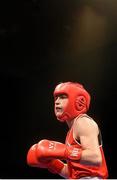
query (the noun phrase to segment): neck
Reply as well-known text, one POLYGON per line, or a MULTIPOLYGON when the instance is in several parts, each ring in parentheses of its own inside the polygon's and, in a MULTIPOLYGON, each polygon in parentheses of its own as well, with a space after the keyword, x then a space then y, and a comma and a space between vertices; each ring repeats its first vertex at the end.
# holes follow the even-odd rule
POLYGON ((67 120, 66 122, 69 128, 71 128, 73 124, 75 119, 71 120, 67 120))

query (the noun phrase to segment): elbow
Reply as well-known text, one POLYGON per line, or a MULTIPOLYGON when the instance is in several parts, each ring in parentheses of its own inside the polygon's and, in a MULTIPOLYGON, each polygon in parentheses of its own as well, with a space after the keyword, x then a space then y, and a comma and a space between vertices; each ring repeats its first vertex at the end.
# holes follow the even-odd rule
POLYGON ((102 157, 98 155, 97 155, 95 159, 95 162, 96 166, 101 166, 102 164, 102 157))

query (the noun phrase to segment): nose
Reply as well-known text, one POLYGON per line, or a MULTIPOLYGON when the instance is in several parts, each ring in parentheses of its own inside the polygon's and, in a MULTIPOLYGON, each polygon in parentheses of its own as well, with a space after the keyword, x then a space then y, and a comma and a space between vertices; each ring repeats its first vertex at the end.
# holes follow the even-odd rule
POLYGON ((58 96, 55 101, 56 106, 57 105, 61 102, 59 101, 60 99, 58 96))

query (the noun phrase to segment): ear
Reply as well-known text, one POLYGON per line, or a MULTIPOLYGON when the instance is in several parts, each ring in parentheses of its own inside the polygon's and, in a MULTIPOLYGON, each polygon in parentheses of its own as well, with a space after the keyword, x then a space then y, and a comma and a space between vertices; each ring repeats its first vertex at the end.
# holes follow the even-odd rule
POLYGON ((75 104, 76 110, 81 111, 86 107, 86 98, 83 96, 78 96, 76 99, 75 104))

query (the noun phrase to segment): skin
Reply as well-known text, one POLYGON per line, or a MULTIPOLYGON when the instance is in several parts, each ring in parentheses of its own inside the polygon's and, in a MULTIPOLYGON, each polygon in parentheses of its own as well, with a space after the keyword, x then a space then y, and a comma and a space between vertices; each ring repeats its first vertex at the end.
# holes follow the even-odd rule
MULTIPOLYGON (((75 139, 80 141, 82 148, 82 153, 80 161, 81 164, 88 164, 96 166, 100 166, 102 162, 102 158, 101 153, 99 148, 98 137, 99 132, 98 127, 98 126, 94 120, 87 117, 80 117, 77 121, 77 116, 76 118, 70 121, 66 121, 67 124, 69 128, 73 127, 73 134, 75 139)), ((64 109, 67 105, 69 101, 67 95, 63 94, 62 94, 55 97, 55 114, 56 116, 61 115, 64 111, 64 109)), ((60 174, 62 177, 67 178, 68 178, 68 168, 66 163, 60 174)))
POLYGON ((60 95, 56 96, 55 97, 55 109, 54 107, 56 117, 57 117, 63 113, 65 108, 66 107, 68 103, 68 99, 67 95, 63 94, 60 95))

